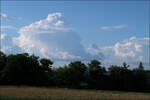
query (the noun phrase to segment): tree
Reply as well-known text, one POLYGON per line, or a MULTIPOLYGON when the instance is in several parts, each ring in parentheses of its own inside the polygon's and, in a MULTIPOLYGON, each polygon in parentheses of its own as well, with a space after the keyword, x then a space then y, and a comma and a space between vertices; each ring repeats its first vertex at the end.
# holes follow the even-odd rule
POLYGON ((140 62, 138 68, 140 70, 144 70, 144 67, 142 62, 140 62))
POLYGON ((24 80, 26 80, 26 77, 25 79, 24 75, 26 71, 26 67, 25 69, 26 65, 27 61, 28 62, 26 57, 29 55, 26 54, 20 54, 16 55, 9 55, 7 58, 7 63, 2 72, 2 77, 4 77, 7 81, 8 82, 12 83, 13 84, 18 84, 24 80))
POLYGON ((5 65, 6 65, 7 60, 7 56, 2 52, 0 50, 0 84, 2 81, 2 77, 1 76, 2 70, 3 70, 5 65))
POLYGON ((105 68, 101 66, 101 62, 100 62, 97 60, 93 60, 88 64, 89 78, 89 82, 88 83, 91 89, 92 88, 98 89, 103 87, 105 82, 104 81, 105 74, 106 72, 105 68))
POLYGON ((122 67, 126 69, 127 69, 131 66, 129 64, 128 66, 126 62, 123 62, 122 66, 123 65, 122 67))
POLYGON ((4 53, 0 51, 0 70, 1 72, 4 67, 6 63, 7 58, 5 54, 4 53))
POLYGON ((52 78, 53 82, 53 86, 62 87, 68 87, 68 79, 67 81, 68 75, 68 66, 66 65, 62 67, 60 67, 53 69, 53 74, 52 78))
POLYGON ((74 61, 76 62, 71 62, 68 66, 68 71, 67 72, 68 76, 66 77, 68 82, 69 86, 72 87, 78 88, 80 85, 82 79, 86 70, 86 68, 85 64, 80 61, 74 61))
POLYGON ((118 89, 122 86, 120 86, 121 81, 121 77, 120 73, 121 71, 121 67, 116 65, 112 65, 110 66, 112 67, 108 68, 110 75, 109 74, 110 80, 109 84, 110 83, 109 85, 110 89, 118 89))
POLYGON ((50 59, 44 58, 39 59, 39 57, 34 55, 30 55, 27 53, 15 54, 6 56, 3 52, 0 52, 0 84, 18 85, 22 85, 49 86, 65 87, 70 88, 84 88, 99 89, 103 89, 124 90, 133 90, 140 91, 144 90, 144 91, 149 89, 149 85, 148 80, 149 71, 148 70, 144 70, 144 67, 142 62, 140 62, 137 68, 133 69, 134 70, 129 69, 129 65, 125 62, 120 66, 116 65, 111 65, 108 69, 108 71, 103 67, 100 61, 96 60, 92 60, 92 61, 88 63, 88 68, 83 62, 79 61, 70 62, 69 64, 62 67, 52 68, 53 63, 50 59))
POLYGON ((132 71, 128 69, 129 65, 128 66, 125 62, 121 65, 123 66, 112 65, 109 69, 110 77, 110 83, 109 81, 110 85, 109 83, 110 89, 125 90, 130 90, 133 86, 134 85, 133 82, 133 76, 132 71))
POLYGON ((125 62, 123 62, 121 69, 120 75, 121 77, 121 82, 120 87, 121 85, 120 89, 125 90, 132 90, 133 84, 134 86, 133 81, 133 74, 131 70, 129 69, 127 69, 131 66, 129 65, 125 62))
POLYGON ((41 66, 43 70, 48 72, 52 70, 51 69, 53 62, 49 59, 43 58, 40 60, 41 66))
POLYGON ((146 71, 145 72, 144 67, 141 61, 138 67, 138 68, 133 69, 134 77, 134 84, 135 82, 134 88, 137 90, 141 90, 146 88, 148 82, 147 78, 148 79, 146 71))
POLYGON ((43 73, 46 81, 44 82, 48 84, 46 85, 52 85, 53 78, 52 80, 53 76, 52 69, 52 66, 53 62, 49 59, 45 58, 41 58, 43 59, 40 59, 41 69, 42 69, 44 73, 43 73))
POLYGON ((57 86, 66 87, 75 88, 79 88, 80 86, 80 84, 84 76, 85 70, 86 72, 86 68, 85 64, 80 61, 76 61, 72 62, 68 65, 63 66, 65 67, 60 67, 54 70, 54 82, 57 86))
POLYGON ((25 53, 22 54, 10 55, 7 57, 7 63, 2 72, 2 76, 5 80, 5 82, 9 84, 24 85, 39 85, 46 84, 44 83, 46 79, 45 78, 44 70, 42 70, 42 69, 39 65, 39 60, 38 62, 39 57, 33 55, 29 56, 29 54, 25 53))

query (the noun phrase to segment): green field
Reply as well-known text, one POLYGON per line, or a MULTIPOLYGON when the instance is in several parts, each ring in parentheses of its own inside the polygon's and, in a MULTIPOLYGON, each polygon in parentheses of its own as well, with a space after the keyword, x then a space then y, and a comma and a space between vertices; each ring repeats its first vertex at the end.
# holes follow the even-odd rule
POLYGON ((14 86, 0 86, 0 100, 150 100, 150 93, 142 93, 128 92, 110 91, 92 90, 84 90, 66 89, 48 88, 40 87, 42 88, 37 87, 33 87, 19 86, 20 87, 14 86))

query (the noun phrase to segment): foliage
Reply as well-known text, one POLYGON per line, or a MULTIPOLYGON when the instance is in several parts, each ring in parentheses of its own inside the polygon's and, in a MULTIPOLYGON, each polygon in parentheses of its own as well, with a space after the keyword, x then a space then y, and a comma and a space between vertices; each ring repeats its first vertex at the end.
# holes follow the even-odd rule
POLYGON ((7 58, 5 54, 4 53, 0 51, 0 83, 2 80, 2 75, 1 77, 2 71, 3 70, 5 65, 6 65, 7 58))
POLYGON ((93 60, 88 64, 89 70, 88 69, 89 75, 89 81, 88 81, 90 89, 91 88, 100 89, 104 86, 105 82, 105 80, 106 74, 105 76, 106 71, 104 67, 101 66, 101 62, 100 62, 97 60, 93 60))
POLYGON ((131 70, 129 65, 128 64, 124 62, 121 66, 115 65, 111 65, 107 70, 102 66, 101 62, 97 60, 93 60, 86 65, 83 62, 79 61, 70 62, 69 64, 62 67, 59 67, 53 68, 53 63, 50 59, 44 58, 39 59, 39 57, 34 55, 30 55, 26 53, 11 55, 6 56, 3 52, 0 52, 0 84, 7 85, 25 85, 44 86, 59 87, 72 88, 76 88, 97 89, 118 90, 124 90, 131 91, 129 90, 140 91, 149 91, 150 89, 150 83, 148 82, 150 78, 150 71, 144 69, 142 62, 140 62, 138 68, 133 69, 131 70))

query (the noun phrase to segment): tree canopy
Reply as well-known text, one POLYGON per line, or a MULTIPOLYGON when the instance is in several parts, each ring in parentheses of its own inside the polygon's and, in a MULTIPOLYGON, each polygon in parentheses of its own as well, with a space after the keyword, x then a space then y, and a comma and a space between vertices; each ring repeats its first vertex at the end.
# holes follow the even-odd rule
POLYGON ((140 91, 149 91, 150 89, 150 82, 149 84, 148 80, 150 77, 149 75, 150 71, 144 69, 143 63, 139 61, 139 67, 138 65, 136 69, 131 69, 129 65, 125 62, 120 66, 116 65, 111 65, 107 70, 103 65, 102 67, 101 61, 97 60, 93 60, 86 64, 80 61, 73 61, 66 65, 59 67, 54 67, 53 65, 53 61, 47 58, 38 58, 40 57, 34 55, 30 55, 27 53, 15 54, 7 55, 2 52, 0 52, 0 85, 28 85, 41 86, 62 87, 68 88, 97 89, 118 90, 126 90, 131 91, 129 90, 140 91))

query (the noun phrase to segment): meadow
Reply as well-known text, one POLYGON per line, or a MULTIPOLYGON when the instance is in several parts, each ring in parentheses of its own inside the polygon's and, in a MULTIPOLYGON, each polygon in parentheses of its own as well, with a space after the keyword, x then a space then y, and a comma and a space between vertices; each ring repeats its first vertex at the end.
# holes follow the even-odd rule
POLYGON ((83 90, 71 89, 59 88, 55 88, 37 87, 19 86, 0 86, 0 100, 150 100, 150 93, 144 93, 128 92, 112 91, 94 90, 83 90))

